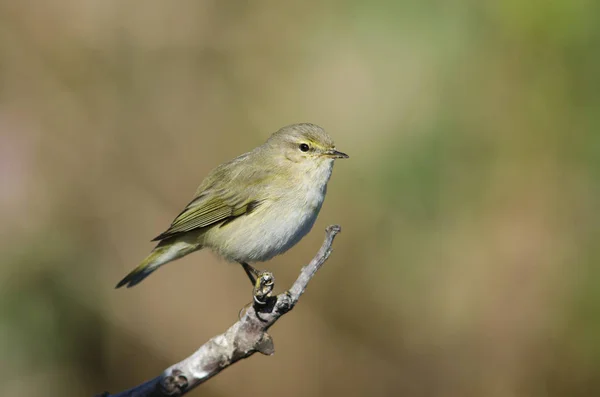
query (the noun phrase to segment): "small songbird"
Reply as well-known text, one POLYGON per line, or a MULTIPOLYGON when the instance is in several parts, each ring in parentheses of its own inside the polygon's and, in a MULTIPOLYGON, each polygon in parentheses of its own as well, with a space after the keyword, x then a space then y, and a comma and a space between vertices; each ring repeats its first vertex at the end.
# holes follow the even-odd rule
POLYGON ((349 157, 345 154, 336 150, 333 140, 320 126, 304 123, 287 126, 274 133, 264 144, 212 170, 196 191, 193 199, 175 219, 167 230, 152 240, 160 242, 143 262, 118 283, 116 287, 136 285, 162 265, 204 248, 209 248, 227 260, 241 263, 254 284, 260 272, 247 263, 263 262, 285 252, 301 240, 311 229, 322 206, 335 159, 349 157))

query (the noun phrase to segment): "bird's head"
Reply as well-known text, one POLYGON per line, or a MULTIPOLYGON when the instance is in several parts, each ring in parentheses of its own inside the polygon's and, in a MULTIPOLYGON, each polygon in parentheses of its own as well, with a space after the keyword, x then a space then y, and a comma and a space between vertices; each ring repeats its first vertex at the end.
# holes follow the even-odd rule
POLYGON ((344 153, 337 150, 331 137, 318 125, 307 123, 288 125, 282 128, 273 134, 267 142, 269 148, 283 154, 289 160, 295 163, 314 164, 330 164, 335 159, 349 158, 349 156, 344 153))

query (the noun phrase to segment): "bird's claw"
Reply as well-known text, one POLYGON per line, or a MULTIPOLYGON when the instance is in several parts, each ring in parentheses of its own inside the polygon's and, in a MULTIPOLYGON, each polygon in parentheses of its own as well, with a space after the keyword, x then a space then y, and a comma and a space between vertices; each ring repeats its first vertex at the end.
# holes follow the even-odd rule
POLYGON ((254 302, 258 305, 262 306, 266 304, 268 299, 271 295, 274 288, 275 280, 274 276, 271 272, 265 271, 260 271, 257 276, 255 284, 253 290, 253 296, 254 302))

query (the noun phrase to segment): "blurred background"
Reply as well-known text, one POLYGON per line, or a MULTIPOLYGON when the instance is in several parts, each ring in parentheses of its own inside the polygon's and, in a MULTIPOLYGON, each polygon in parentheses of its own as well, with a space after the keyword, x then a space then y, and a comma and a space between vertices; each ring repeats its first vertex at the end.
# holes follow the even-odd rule
POLYGON ((590 396, 600 393, 600 3, 592 0, 520 1, 391 1, 218 1, 96 0, 18 1, 0 0, 0 383, 5 396, 88 396, 105 391, 118 392, 153 377, 232 324, 252 293, 243 270, 204 251, 168 265, 134 289, 114 291, 114 285, 154 247, 149 240, 165 229, 192 196, 199 182, 214 166, 255 147, 282 125, 303 121, 321 124, 351 158, 337 163, 324 207, 312 232, 290 252, 261 266, 276 272, 278 292, 288 287, 320 246, 326 225, 339 222, 343 228, 333 254, 294 311, 271 330, 277 351, 274 357, 256 356, 239 363, 191 393, 206 396, 499 396, 590 396))

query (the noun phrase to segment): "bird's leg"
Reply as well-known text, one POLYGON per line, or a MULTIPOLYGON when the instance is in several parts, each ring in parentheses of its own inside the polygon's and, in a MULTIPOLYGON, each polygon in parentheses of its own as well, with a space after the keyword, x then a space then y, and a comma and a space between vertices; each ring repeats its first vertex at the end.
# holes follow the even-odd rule
POLYGON ((240 262, 252 284, 255 285, 260 272, 256 269, 247 263, 243 262, 240 262))
POLYGON ((267 271, 260 271, 256 269, 247 263, 243 262, 240 262, 253 285, 253 297, 255 302, 260 305, 264 305, 266 303, 266 299, 270 297, 274 286, 274 277, 272 273, 267 271))

